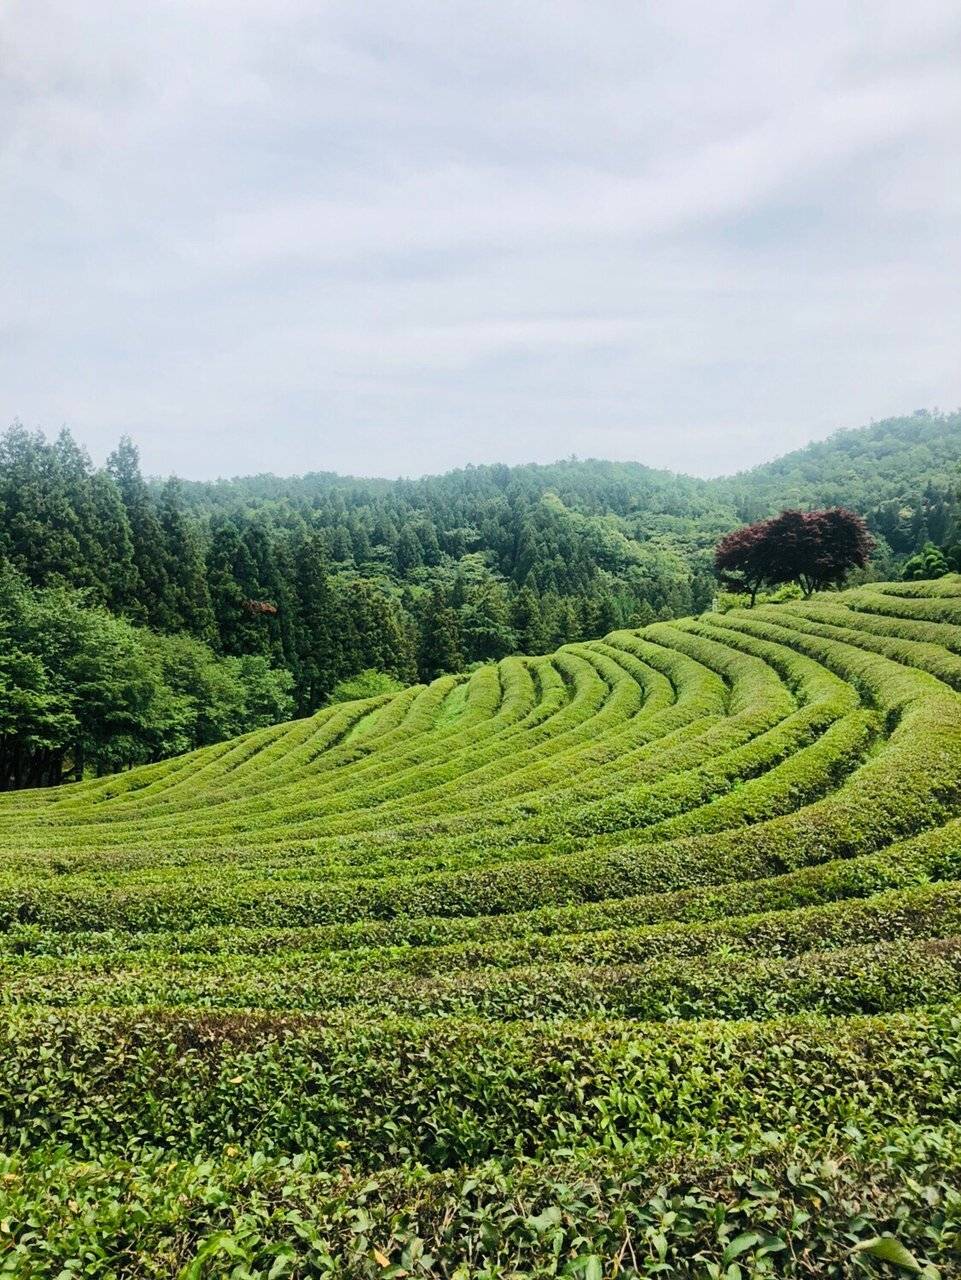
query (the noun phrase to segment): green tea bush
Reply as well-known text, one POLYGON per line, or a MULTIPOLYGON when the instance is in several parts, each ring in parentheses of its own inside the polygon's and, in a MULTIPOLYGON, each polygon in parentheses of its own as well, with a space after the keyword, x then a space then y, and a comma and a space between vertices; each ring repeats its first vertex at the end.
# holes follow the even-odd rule
POLYGON ((961 577, 949 575, 725 610, 489 665, 396 692, 365 686, 314 716, 100 780, 0 798, 0 1277, 218 1277, 478 1277, 837 1277, 961 1275, 961 577))

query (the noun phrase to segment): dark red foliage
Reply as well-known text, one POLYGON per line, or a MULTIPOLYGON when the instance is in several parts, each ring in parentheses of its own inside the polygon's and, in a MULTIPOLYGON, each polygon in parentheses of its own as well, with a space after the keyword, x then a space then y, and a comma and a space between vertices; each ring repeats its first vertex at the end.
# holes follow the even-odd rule
POLYGON ((773 586, 796 581, 806 596, 821 589, 842 584, 849 570, 867 565, 873 542, 862 516, 840 507, 811 512, 788 510, 775 517, 742 527, 720 540, 715 551, 715 567, 723 584, 729 589, 750 594, 752 603, 761 585, 773 586))

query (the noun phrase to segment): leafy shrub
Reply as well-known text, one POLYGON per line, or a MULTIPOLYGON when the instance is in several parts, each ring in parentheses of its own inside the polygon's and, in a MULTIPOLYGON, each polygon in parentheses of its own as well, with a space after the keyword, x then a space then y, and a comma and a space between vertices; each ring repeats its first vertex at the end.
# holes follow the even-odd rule
MULTIPOLYGON (((801 589, 795 582, 786 583, 774 590, 765 592, 759 592, 755 600, 756 605, 782 603, 786 601, 803 599, 803 593, 801 589)), ((748 608, 750 604, 749 598, 744 593, 736 593, 722 590, 717 593, 714 600, 714 611, 721 613, 726 613, 733 609, 748 608)))
POLYGON ((329 698, 330 703, 336 703, 377 697, 398 692, 404 687, 402 683, 390 674, 372 669, 366 669, 351 677, 340 681, 334 686, 329 698))
POLYGON ((394 690, 373 674, 316 715, 69 788, 6 794, 0 801, 0 1175, 0 1272, 16 1275, 264 1276, 580 1277, 949 1276, 956 1270, 961 1219, 961 579, 946 576, 723 610, 394 690))
POLYGON ((921 551, 907 561, 904 566, 903 575, 904 579, 908 581, 934 579, 942 578, 951 570, 944 553, 934 544, 929 541, 922 547, 921 551))

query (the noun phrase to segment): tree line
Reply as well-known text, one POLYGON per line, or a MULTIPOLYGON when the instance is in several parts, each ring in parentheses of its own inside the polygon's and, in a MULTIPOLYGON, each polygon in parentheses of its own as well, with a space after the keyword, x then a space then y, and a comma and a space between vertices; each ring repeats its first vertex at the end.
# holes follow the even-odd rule
POLYGON ((102 468, 64 430, 53 440, 15 425, 0 442, 0 787, 47 784, 159 758, 278 720, 315 711, 363 672, 359 689, 373 688, 368 672, 402 685, 516 653, 546 652, 564 643, 690 611, 710 598, 706 565, 698 585, 685 555, 668 541, 640 547, 609 516, 572 511, 558 497, 510 483, 510 471, 487 475, 455 501, 425 500, 423 493, 391 491, 377 482, 325 482, 301 495, 255 492, 240 482, 213 501, 206 487, 144 478, 135 445, 124 438, 102 468))
POLYGON ((376 688, 378 679, 404 684, 518 653, 548 652, 562 644, 709 608, 716 589, 713 560, 716 541, 753 514, 769 515, 777 492, 792 496, 800 508, 836 491, 865 515, 875 544, 866 576, 892 577, 931 543, 946 544, 957 534, 957 467, 961 452, 961 416, 922 415, 849 433, 740 476, 709 482, 626 463, 569 460, 549 465, 472 467, 420 480, 362 480, 322 472, 284 480, 268 475, 208 483, 144 477, 135 445, 126 437, 99 468, 66 430, 51 441, 16 424, 0 438, 0 550, 6 654, 0 734, 36 744, 26 751, 8 742, 4 778, 49 781, 152 759, 289 715, 309 714, 346 688, 376 688), (122 692, 102 664, 101 676, 82 684, 78 670, 118 644, 141 673, 122 692), (88 657, 55 655, 40 637, 57 611, 73 619, 72 633, 88 657), (31 730, 19 716, 33 697, 39 721, 31 730), (101 709, 89 724, 81 702, 101 709))
POLYGON ((208 646, 185 634, 166 635, 135 625, 90 602, 84 593, 62 586, 31 588, 10 565, 0 565, 0 790, 54 784, 89 773, 103 775, 133 764, 156 760, 288 718, 294 711, 291 674, 272 666, 261 656, 219 656, 208 646))

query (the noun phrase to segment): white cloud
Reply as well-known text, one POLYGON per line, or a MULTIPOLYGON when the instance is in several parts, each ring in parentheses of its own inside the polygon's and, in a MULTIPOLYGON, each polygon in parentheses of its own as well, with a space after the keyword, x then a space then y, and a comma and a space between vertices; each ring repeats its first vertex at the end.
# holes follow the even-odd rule
POLYGON ((0 416, 56 428, 64 420, 100 455, 125 428, 140 436, 148 466, 196 475, 260 467, 394 472, 439 469, 469 460, 605 453, 705 472, 742 465, 840 425, 961 398, 960 85, 961 11, 948 0, 872 4, 680 3, 424 0, 314 5, 308 0, 170 0, 148 11, 133 0, 12 0, 0 13, 0 416))

